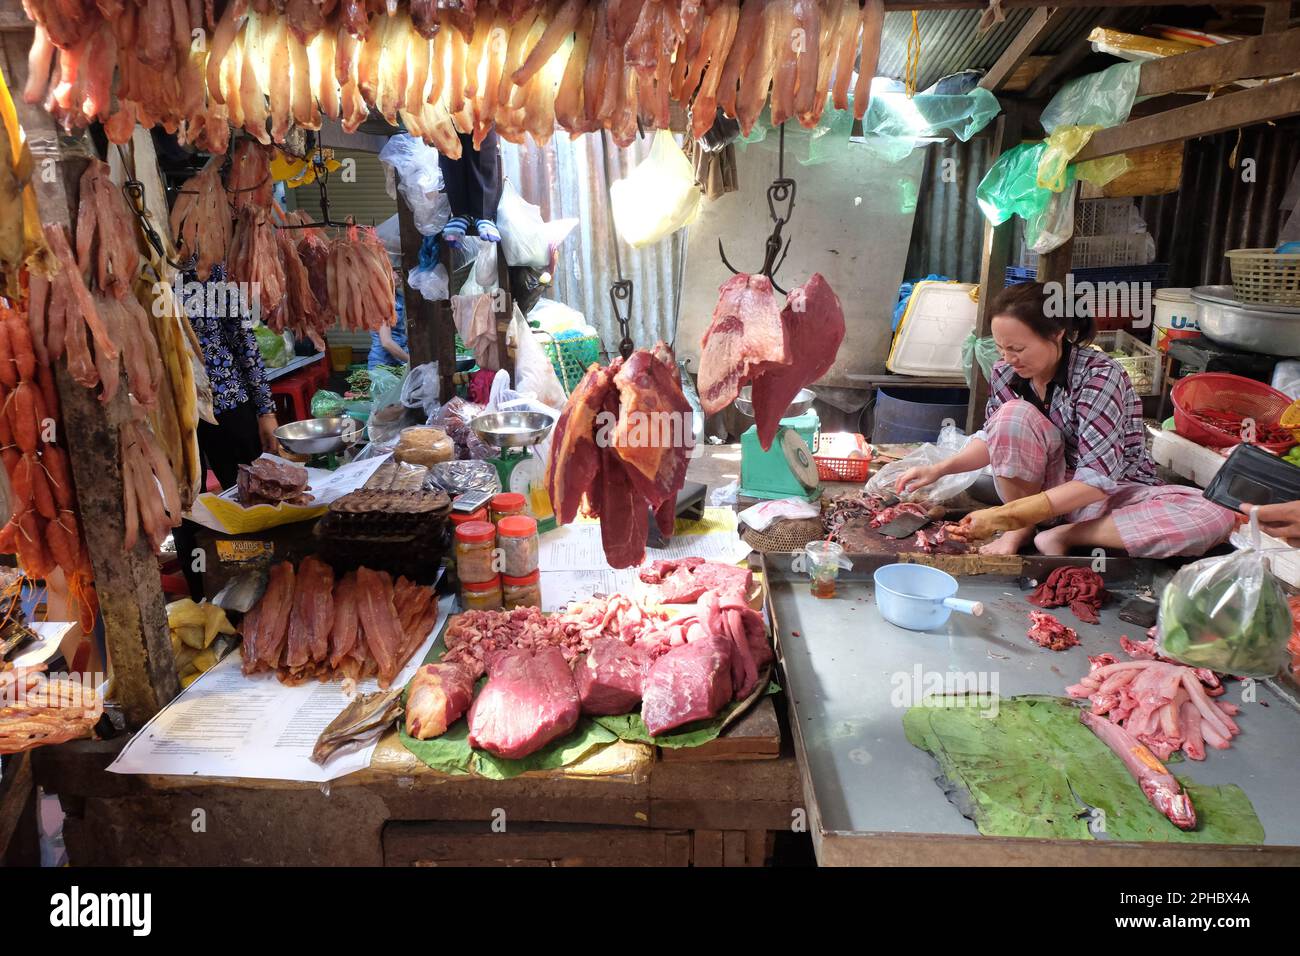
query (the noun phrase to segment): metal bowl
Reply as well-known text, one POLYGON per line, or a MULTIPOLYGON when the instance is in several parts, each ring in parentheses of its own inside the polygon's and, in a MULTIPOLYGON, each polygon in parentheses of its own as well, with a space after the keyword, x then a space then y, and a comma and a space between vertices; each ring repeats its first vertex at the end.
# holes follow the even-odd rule
POLYGON ((530 447, 543 440, 555 423, 555 419, 543 413, 527 411, 507 411, 479 415, 471 421, 472 430, 485 442, 499 448, 530 447))
POLYGON ((1228 347, 1270 355, 1292 357, 1300 356, 1300 308, 1241 303, 1234 298, 1232 287, 1227 285, 1193 287, 1190 295, 1197 309, 1197 322, 1202 333, 1214 342, 1228 347))
MULTIPOLYGON (((816 394, 810 389, 802 388, 780 417, 785 418, 796 417, 803 414, 809 410, 816 398, 816 394)), ((744 386, 733 404, 739 412, 747 417, 753 418, 753 410, 751 386, 744 386)))
POLYGON ((335 453, 342 450, 357 440, 360 430, 357 422, 346 416, 308 419, 281 426, 274 431, 275 437, 286 450, 297 455, 315 455, 335 453))

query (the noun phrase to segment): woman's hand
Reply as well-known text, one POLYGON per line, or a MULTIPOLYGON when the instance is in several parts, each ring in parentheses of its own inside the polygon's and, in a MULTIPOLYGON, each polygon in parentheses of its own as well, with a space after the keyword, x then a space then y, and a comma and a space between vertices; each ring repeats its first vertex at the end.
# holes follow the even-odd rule
POLYGON ((273 412, 258 416, 258 427, 260 440, 263 451, 272 454, 280 455, 280 445, 274 433, 278 426, 278 422, 273 412))
POLYGON ((1256 512, 1260 529, 1271 536, 1283 539, 1293 546, 1300 546, 1300 501, 1291 501, 1262 506, 1243 504, 1242 509, 1249 516, 1252 510, 1256 512))
POLYGON ((940 465, 928 465, 926 466, 917 466, 907 469, 897 480, 895 484, 896 493, 901 496, 905 494, 919 490, 932 484, 946 473, 940 465))

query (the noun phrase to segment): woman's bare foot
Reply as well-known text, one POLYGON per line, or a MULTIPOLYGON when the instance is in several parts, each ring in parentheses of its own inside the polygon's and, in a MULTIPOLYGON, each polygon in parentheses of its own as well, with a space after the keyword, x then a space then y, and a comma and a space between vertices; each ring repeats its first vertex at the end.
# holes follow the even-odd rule
POLYGON ((980 548, 980 553, 986 555, 1015 555, 1027 544, 1034 532, 1035 528, 1029 528, 1004 532, 1000 537, 980 548))

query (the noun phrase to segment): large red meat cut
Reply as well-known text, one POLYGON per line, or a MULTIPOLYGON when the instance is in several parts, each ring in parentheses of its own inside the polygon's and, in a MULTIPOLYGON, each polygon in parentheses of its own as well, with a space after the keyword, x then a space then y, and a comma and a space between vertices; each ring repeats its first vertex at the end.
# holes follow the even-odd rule
POLYGON ((716 414, 736 399, 743 384, 750 380, 751 374, 761 363, 787 363, 790 357, 788 336, 770 279, 762 275, 737 274, 723 283, 711 322, 703 337, 698 378, 698 392, 704 413, 716 414))
POLYGON ((821 274, 816 272, 804 285, 792 291, 780 318, 786 330, 789 348, 787 362, 763 362, 752 375, 752 398, 757 435, 762 449, 769 449, 775 437, 783 414, 800 390, 824 376, 833 365, 846 331, 843 312, 839 299, 821 274))
POLYGON ((743 595, 732 592, 721 593, 707 592, 703 604, 705 625, 710 633, 726 638, 732 643, 731 666, 731 682, 735 697, 741 699, 747 697, 757 685, 760 674, 773 657, 761 615, 749 607, 743 595))
POLYGON ((514 651, 498 655, 488 666, 488 681, 469 710, 469 744, 506 759, 523 758, 570 732, 579 719, 580 705, 572 674, 561 652, 556 647, 544 647, 534 651, 514 651))
POLYGON ((653 586, 648 589, 647 597, 650 603, 669 604, 697 602, 707 591, 732 592, 747 595, 753 584, 752 572, 739 566, 707 561, 701 557, 689 556, 678 560, 660 560, 643 567, 639 571, 640 581, 653 586))
POLYGON ((656 736, 692 722, 713 717, 732 699, 732 642, 721 635, 711 634, 672 649, 657 660, 649 670, 643 689, 642 720, 651 736, 656 736))
POLYGON ((687 460, 693 440, 690 406, 683 394, 671 348, 660 342, 653 350, 637 350, 626 361, 617 357, 608 368, 591 367, 569 398, 555 429, 547 477, 548 488, 559 523, 569 523, 581 511, 601 519, 602 543, 607 562, 614 568, 633 567, 642 561, 649 527, 649 511, 654 509, 661 532, 672 534, 676 496, 684 483, 687 460))
POLYGON ((424 740, 442 735, 469 707, 473 696, 475 675, 469 668, 453 663, 438 663, 421 666, 411 682, 405 711, 407 731, 414 738, 424 740))
POLYGON ((643 684, 649 658, 643 650, 615 638, 602 638, 592 642, 590 652, 578 660, 573 673, 583 715, 615 715, 629 713, 641 701, 643 684))

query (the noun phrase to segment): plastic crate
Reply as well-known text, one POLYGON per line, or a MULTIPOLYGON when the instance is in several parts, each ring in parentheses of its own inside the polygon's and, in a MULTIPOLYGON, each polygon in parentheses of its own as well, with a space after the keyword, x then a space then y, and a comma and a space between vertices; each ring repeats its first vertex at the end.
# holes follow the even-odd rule
POLYGON ((1235 297, 1241 302, 1300 307, 1300 253, 1275 253, 1269 248, 1244 248, 1228 251, 1226 255, 1230 263, 1232 283, 1235 297))
MULTIPOLYGON (((1167 263, 1153 263, 1146 265, 1138 265, 1103 268, 1087 268, 1071 269, 1076 284, 1083 281, 1100 282, 1150 282, 1154 286, 1161 286, 1165 284, 1169 267, 1167 263)), ((1004 282, 1008 285, 1037 281, 1037 267, 1009 266, 1005 269, 1004 282)))
MULTIPOLYGON (((1155 259, 1155 243, 1149 232, 1113 234, 1091 236, 1076 236, 1073 244, 1071 264, 1073 269, 1139 265, 1147 265, 1155 259)), ((1021 261, 1026 267, 1036 268, 1040 255, 1022 246, 1021 261)))
POLYGON ((543 347, 566 393, 571 392, 581 379, 590 365, 599 362, 600 354, 600 339, 596 336, 585 336, 577 334, 560 333, 558 338, 543 332, 539 337, 543 347))
POLYGON ((1111 199, 1081 200, 1075 209, 1074 233, 1077 238, 1129 233, 1141 233, 1146 231, 1146 225, 1132 198, 1111 199))
POLYGON ((869 476, 872 457, 870 445, 862 435, 854 433, 823 433, 818 436, 814 458, 817 465, 820 480, 840 482, 865 482, 869 476), (856 451, 856 457, 850 457, 856 451))
POLYGON ((1097 333, 1093 344, 1110 355, 1125 371, 1139 396, 1152 396, 1161 392, 1161 360, 1158 351, 1125 331, 1117 330, 1097 333))

